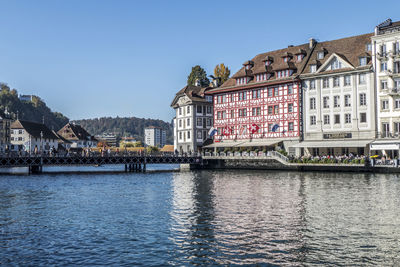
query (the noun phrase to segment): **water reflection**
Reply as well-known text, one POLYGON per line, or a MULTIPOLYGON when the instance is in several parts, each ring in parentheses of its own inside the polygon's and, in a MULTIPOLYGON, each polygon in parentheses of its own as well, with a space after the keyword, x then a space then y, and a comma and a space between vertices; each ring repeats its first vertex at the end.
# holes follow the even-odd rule
POLYGON ((93 265, 206 265, 253 264, 258 263, 293 266, 300 265, 354 265, 369 266, 396 265, 400 262, 398 241, 400 237, 400 180, 398 175, 388 175, 278 172, 256 171, 201 171, 195 172, 137 174, 72 175, 0 176, 0 265, 29 265, 33 266, 56 265, 84 266, 93 265))

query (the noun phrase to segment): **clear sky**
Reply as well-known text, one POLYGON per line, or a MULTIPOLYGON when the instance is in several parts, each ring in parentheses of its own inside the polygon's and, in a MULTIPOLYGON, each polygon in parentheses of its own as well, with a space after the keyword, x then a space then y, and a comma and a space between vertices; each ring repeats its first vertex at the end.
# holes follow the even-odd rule
POLYGON ((132 116, 148 118, 158 118, 170 121, 174 114, 169 106, 176 92, 184 86, 192 66, 199 64, 211 75, 216 64, 225 63, 231 70, 232 74, 240 68, 242 63, 260 53, 306 42, 312 37, 320 41, 331 40, 371 32, 376 25, 388 18, 394 21, 400 20, 400 0, 370 1, 347 0, 343 1, 151 1, 94 0, 0 1, 0 81, 8 83, 10 87, 18 89, 19 93, 39 95, 53 110, 62 112, 71 119, 93 118, 104 116, 132 116))

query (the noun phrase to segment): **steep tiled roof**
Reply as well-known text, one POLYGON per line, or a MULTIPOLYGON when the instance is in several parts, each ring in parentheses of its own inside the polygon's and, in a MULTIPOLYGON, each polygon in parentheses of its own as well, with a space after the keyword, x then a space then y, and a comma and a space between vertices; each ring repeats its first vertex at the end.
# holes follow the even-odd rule
POLYGON ((83 128, 79 125, 72 123, 67 123, 64 127, 57 132, 60 135, 66 139, 71 141, 71 140, 75 141, 80 140, 94 140, 94 137, 91 135, 83 128))
POLYGON ((27 121, 17 120, 11 124, 10 128, 13 129, 23 129, 27 131, 29 135, 30 135, 35 138, 53 139, 58 139, 58 138, 46 125, 38 123, 27 121))
MULTIPOLYGON (((374 35, 371 33, 335 40, 317 43, 315 48, 306 67, 303 72, 303 74, 310 74, 310 65, 318 62, 322 66, 334 53, 355 68, 365 68, 365 66, 360 66, 359 59, 360 56, 371 57, 371 53, 366 51, 366 45, 371 42, 371 36, 374 35), (318 60, 318 52, 322 51, 324 49, 325 53, 324 58, 318 60)), ((367 67, 370 67, 372 64, 371 60, 368 60, 367 67)))
POLYGON ((175 104, 179 97, 186 95, 190 99, 195 102, 207 102, 204 97, 205 92, 211 87, 201 87, 192 85, 188 85, 186 86, 180 90, 179 90, 170 106, 176 105, 175 104))
MULTIPOLYGON (((246 70, 244 66, 237 72, 220 87, 215 90, 236 86, 236 78, 244 77, 249 76, 253 76, 257 74, 266 73, 271 73, 273 74, 267 82, 274 82, 278 81, 291 80, 299 74, 303 68, 311 51, 308 43, 296 46, 291 46, 287 48, 277 50, 260 54, 251 59, 254 65, 250 70, 246 70), (274 72, 278 70, 283 70, 286 69, 291 69, 295 70, 294 74, 291 77, 277 78, 274 72), (299 62, 297 61, 296 54, 303 54, 304 56, 303 60, 299 62), (264 62, 268 60, 272 61, 270 66, 266 66, 264 62), (288 55, 290 59, 287 63, 282 58, 288 55)), ((259 83, 253 79, 246 84, 248 85, 255 84, 259 83)), ((265 83, 266 81, 260 82, 265 83)))

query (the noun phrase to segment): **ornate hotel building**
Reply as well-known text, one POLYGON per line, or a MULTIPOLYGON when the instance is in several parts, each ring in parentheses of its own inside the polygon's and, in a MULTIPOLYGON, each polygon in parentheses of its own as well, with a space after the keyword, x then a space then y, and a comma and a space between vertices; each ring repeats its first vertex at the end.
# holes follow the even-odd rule
POLYGON ((261 54, 244 63, 242 68, 220 87, 211 90, 206 93, 213 96, 214 110, 214 127, 218 130, 214 138, 214 143, 206 147, 215 149, 222 148, 248 147, 267 148, 281 148, 293 153, 290 148, 301 140, 302 133, 301 116, 301 83, 299 75, 305 67, 312 50, 314 43, 304 44, 261 54))
POLYGON ((364 155, 368 153, 369 145, 375 138, 375 98, 374 75, 372 65, 371 33, 357 36, 336 40, 317 43, 303 72, 300 76, 303 83, 303 127, 304 131, 303 142, 294 146, 302 149, 301 154, 310 155, 340 155, 352 153, 356 155, 364 155))
POLYGON ((400 145, 400 21, 394 23, 389 19, 382 23, 375 28, 375 32, 372 38, 372 60, 375 71, 375 80, 377 95, 376 103, 377 109, 377 140, 370 144, 370 149, 380 154, 385 154, 391 157, 399 157, 400 145))

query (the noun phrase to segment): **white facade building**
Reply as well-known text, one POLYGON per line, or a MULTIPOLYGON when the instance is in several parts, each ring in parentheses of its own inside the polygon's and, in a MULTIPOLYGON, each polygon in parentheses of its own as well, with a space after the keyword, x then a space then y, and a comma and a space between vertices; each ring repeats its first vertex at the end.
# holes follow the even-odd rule
POLYGON ((144 133, 144 141, 146 146, 152 146, 163 147, 166 143, 166 131, 159 127, 150 126, 150 127, 145 128, 144 133))
POLYGON ((400 149, 400 21, 394 23, 389 19, 375 28, 374 36, 372 36, 372 59, 375 71, 375 80, 377 96, 376 102, 377 110, 377 124, 378 138, 375 142, 371 143, 370 147, 374 152, 392 157, 398 157, 400 149))
POLYGON ((31 153, 38 152, 38 153, 51 151, 49 150, 53 148, 58 150, 58 137, 49 129, 43 124, 25 121, 17 120, 11 124, 11 150, 16 151, 25 151, 31 153))
POLYGON ((208 137, 208 132, 212 126, 213 111, 212 108, 212 96, 205 96, 204 93, 209 88, 202 88, 197 86, 187 85, 177 93, 171 105, 175 109, 176 115, 174 119, 174 149, 180 153, 197 152, 199 151, 208 137))
POLYGON ((375 139, 375 96, 374 77, 371 59, 371 34, 363 35, 319 43, 311 39, 310 44, 314 43, 314 49, 309 61, 300 77, 303 81, 303 98, 302 102, 303 112, 303 142, 294 146, 304 149, 301 154, 310 155, 340 155, 352 153, 356 155, 368 155, 369 144, 375 139))

